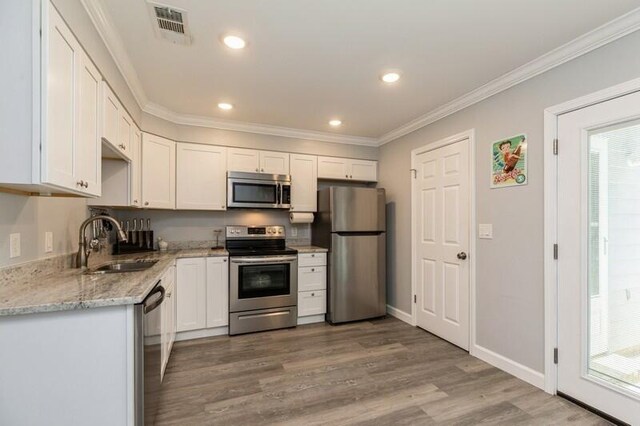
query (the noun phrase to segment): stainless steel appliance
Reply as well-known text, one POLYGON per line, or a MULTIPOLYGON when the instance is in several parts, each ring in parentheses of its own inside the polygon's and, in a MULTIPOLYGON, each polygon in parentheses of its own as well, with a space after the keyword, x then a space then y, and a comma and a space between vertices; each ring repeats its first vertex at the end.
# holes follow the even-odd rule
POLYGON ((330 323, 340 323, 377 317, 386 315, 386 232, 385 189, 353 187, 331 187, 318 191, 318 213, 312 226, 312 244, 328 249, 328 306, 326 318, 330 323))
POLYGON ((151 425, 155 423, 161 387, 161 348, 160 339, 150 338, 145 339, 145 330, 153 324, 160 324, 162 320, 160 305, 165 301, 165 290, 159 280, 156 285, 143 302, 134 306, 134 368, 135 376, 134 380, 135 420, 135 425, 151 425))
POLYGON ((289 209, 291 200, 291 179, 289 175, 276 175, 260 173, 228 172, 227 177, 228 186, 227 193, 227 206, 230 208, 258 208, 281 209, 289 209))
POLYGON ((226 231, 226 247, 230 255, 229 286, 229 334, 232 335, 297 326, 297 251, 286 247, 285 238, 285 230, 283 226, 227 226, 226 231))

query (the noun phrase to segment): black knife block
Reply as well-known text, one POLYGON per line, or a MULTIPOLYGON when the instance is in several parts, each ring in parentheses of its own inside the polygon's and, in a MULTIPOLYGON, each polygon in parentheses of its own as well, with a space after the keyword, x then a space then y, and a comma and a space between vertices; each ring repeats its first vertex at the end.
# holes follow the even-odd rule
POLYGON ((113 246, 113 254, 116 255, 121 254, 136 253, 149 252, 154 251, 154 230, 147 230, 145 231, 128 231, 128 241, 126 242, 117 241, 113 246))

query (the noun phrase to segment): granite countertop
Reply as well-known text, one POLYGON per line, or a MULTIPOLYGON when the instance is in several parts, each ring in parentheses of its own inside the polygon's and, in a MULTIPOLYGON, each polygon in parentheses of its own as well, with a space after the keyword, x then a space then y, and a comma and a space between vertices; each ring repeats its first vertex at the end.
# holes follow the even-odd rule
POLYGON ((229 253, 224 249, 209 249, 203 248, 147 253, 143 253, 113 256, 113 261, 124 260, 159 260, 154 266, 144 271, 136 272, 89 275, 78 269, 67 269, 46 275, 38 276, 17 276, 5 281, 0 288, 0 316, 69 310, 141 303, 170 265, 178 258, 207 257, 226 257, 229 253))
POLYGON ((328 249, 316 246, 309 245, 299 246, 291 245, 290 248, 295 249, 300 253, 304 254, 305 253, 324 253, 328 252, 328 249))

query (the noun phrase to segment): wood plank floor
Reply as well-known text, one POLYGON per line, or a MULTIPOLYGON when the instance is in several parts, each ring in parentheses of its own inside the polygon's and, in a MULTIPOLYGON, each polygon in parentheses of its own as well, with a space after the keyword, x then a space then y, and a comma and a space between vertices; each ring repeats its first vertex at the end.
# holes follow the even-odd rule
POLYGON ((224 336, 176 343, 167 369, 156 425, 256 425, 271 424, 294 425, 460 425, 497 424, 556 425, 561 424, 592 425, 609 424, 602 419, 560 398, 552 396, 469 355, 464 351, 430 334, 393 318, 336 326, 316 324, 285 330, 231 337, 224 336))

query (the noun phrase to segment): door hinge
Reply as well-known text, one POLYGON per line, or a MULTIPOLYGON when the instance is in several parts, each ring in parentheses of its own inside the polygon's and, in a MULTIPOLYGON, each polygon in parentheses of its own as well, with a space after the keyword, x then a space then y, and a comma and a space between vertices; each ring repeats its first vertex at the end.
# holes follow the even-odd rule
POLYGON ((415 304, 416 302, 417 304, 417 295, 414 294, 413 300, 415 304))
POLYGON ((554 155, 558 155, 558 140, 556 137, 553 142, 553 151, 554 155))
POLYGON ((417 177, 417 169, 410 169, 410 172, 414 173, 413 174, 413 178, 416 179, 417 177))
POLYGON ((558 347, 554 348, 553 356, 554 364, 558 364, 558 347))
POLYGON ((554 260, 557 260, 558 258, 558 244, 554 244, 553 247, 553 256, 554 260))

